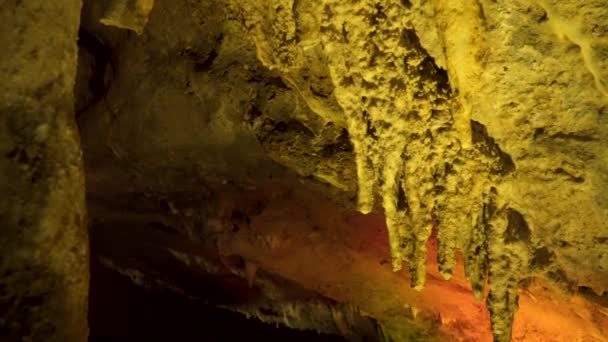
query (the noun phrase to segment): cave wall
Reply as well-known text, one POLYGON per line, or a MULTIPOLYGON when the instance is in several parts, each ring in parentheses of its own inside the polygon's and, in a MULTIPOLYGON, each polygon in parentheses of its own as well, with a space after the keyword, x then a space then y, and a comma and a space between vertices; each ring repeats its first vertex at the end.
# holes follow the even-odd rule
POLYGON ((88 335, 87 320, 89 274, 89 253, 83 167, 78 131, 74 119, 74 88, 78 55, 76 43, 82 2, 74 0, 58 1, 4 1, 0 7, 0 44, 4 50, 0 61, 0 171, 0 335, 0 339, 11 341, 85 341, 88 335))

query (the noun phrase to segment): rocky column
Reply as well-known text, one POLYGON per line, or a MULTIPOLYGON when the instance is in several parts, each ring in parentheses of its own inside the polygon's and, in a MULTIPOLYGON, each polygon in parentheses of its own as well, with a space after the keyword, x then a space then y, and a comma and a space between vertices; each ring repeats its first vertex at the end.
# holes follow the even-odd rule
POLYGON ((5 0, 0 7, 0 45, 3 51, 0 62, 0 170, 0 339, 11 341, 86 341, 88 333, 87 322, 87 306, 89 271, 83 167, 79 138, 74 118, 74 99, 73 92, 77 60, 77 38, 81 6, 81 0, 5 0))

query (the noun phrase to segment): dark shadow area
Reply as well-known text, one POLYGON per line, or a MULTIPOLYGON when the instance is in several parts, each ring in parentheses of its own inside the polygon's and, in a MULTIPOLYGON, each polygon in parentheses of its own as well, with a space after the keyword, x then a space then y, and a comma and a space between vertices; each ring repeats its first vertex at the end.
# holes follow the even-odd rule
POLYGON ((243 315, 205 304, 201 301, 193 300, 172 293, 147 290, 133 284, 129 279, 103 267, 93 258, 91 269, 91 282, 89 310, 90 342, 150 340, 157 341, 240 341, 244 340, 269 341, 344 341, 343 337, 319 334, 311 331, 300 331, 264 323, 254 319, 248 319, 243 315))

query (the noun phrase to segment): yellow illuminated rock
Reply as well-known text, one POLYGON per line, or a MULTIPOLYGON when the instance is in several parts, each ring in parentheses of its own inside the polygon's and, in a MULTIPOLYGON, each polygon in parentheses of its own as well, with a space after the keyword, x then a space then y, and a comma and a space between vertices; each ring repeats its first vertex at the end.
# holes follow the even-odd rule
MULTIPOLYGON (((529 1, 455 0, 208 0, 117 0, 102 2, 85 0, 79 29, 72 5, 71 22, 51 43, 20 50, 9 44, 22 41, 22 32, 6 23, 1 38, 17 52, 2 61, 0 74, 7 75, 1 105, 8 115, 0 139, 6 158, 0 165, 11 180, 0 184, 13 197, 5 197, 0 219, 12 204, 42 192, 50 202, 31 210, 48 213, 68 211, 66 198, 76 198, 73 211, 83 215, 81 173, 64 165, 78 165, 79 146, 70 119, 74 102, 86 169, 87 205, 91 214, 91 241, 102 264, 149 288, 154 284, 185 296, 204 299, 211 296, 185 280, 201 274, 223 298, 240 299, 216 305, 291 327, 372 340, 447 340, 504 341, 524 339, 571 340, 606 339, 608 319, 605 313, 608 278, 608 0, 529 1), (54 192, 25 187, 17 168, 38 177, 35 167, 51 158, 36 151, 60 138, 70 142, 50 152, 65 151, 45 179, 54 192), (22 107, 44 116, 15 117, 22 107), (74 69, 77 28, 79 52, 77 76, 74 69), (76 75, 75 95, 69 92, 76 75)), ((35 243, 54 239, 58 222, 51 214, 37 225, 54 228, 32 236, 34 257, 49 252, 35 243)), ((54 271, 70 274, 76 268, 58 266, 62 253, 53 250, 54 271)), ((61 17, 52 5, 40 7, 46 18, 61 17)), ((84 235, 68 244, 85 248, 84 235)))

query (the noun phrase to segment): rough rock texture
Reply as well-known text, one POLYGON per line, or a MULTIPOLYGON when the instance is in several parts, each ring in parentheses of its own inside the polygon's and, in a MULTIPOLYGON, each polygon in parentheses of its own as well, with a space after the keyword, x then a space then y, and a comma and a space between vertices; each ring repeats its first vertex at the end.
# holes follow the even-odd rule
POLYGON ((76 40, 82 2, 74 0, 58 1, 4 1, 0 7, 0 44, 4 50, 0 61, 0 169, 0 305, 0 339, 8 341, 85 341, 87 337, 87 297, 89 280, 88 249, 82 156, 77 129, 74 120, 74 88, 77 60, 76 40))
POLYGON ((461 102, 469 104, 471 118, 487 127, 487 132, 512 159, 516 170, 508 176, 500 179, 497 188, 498 220, 492 226, 504 237, 489 248, 489 279, 491 292, 488 304, 493 316, 494 329, 508 339, 510 329, 509 321, 517 304, 516 287, 523 278, 541 275, 562 282, 564 278, 573 280, 577 285, 594 288, 597 293, 604 293, 608 284, 608 246, 603 238, 608 234, 606 196, 606 146, 607 140, 606 110, 607 106, 605 53, 607 45, 606 22, 608 7, 606 1, 543 1, 533 4, 521 0, 503 4, 487 1, 462 11, 457 17, 447 8, 436 7, 439 27, 445 27, 445 33, 439 34, 453 87, 459 90, 461 102), (525 270, 514 275, 512 269, 525 270))
POLYGON ((100 22, 106 25, 133 30, 139 34, 141 34, 148 20, 149 14, 152 9, 154 4, 154 0, 114 0, 109 2, 106 8, 106 12, 104 17, 100 19, 100 22))
POLYGON ((348 336, 409 340, 455 339, 488 340, 504 341, 529 338, 606 339, 605 291, 608 285, 608 201, 607 42, 608 4, 606 0, 526 1, 299 0, 257 1, 253 0, 171 1, 117 0, 105 3, 87 0, 82 16, 76 106, 86 160, 87 190, 93 248, 106 266, 132 278, 137 284, 160 286, 187 296, 209 298, 209 292, 226 295, 217 304, 273 322, 348 336), (550 323, 533 314, 550 309, 553 321, 585 328, 556 332, 550 323), (576 301, 554 310, 549 303, 560 296, 556 288, 576 301), (196 287, 189 277, 217 283, 217 288, 196 287), (133 243, 151 248, 137 255, 129 249, 133 243), (523 297, 522 313, 530 322, 513 318, 523 297))
POLYGON ((510 340, 512 319, 517 307, 519 282, 531 276, 565 277, 603 293, 606 288, 607 264, 605 186, 606 107, 605 28, 608 8, 606 2, 543 2, 531 5, 527 2, 494 3, 382 1, 369 0, 356 2, 324 1, 309 5, 291 0, 258 5, 248 1, 236 2, 245 14, 262 63, 281 71, 286 79, 304 63, 302 57, 311 46, 318 46, 328 65, 328 75, 334 87, 332 92, 343 112, 356 157, 360 211, 371 212, 375 194, 380 194, 387 220, 394 269, 400 269, 402 261, 409 261, 413 286, 420 289, 424 284, 427 240, 435 223, 438 227, 440 269, 448 278, 455 263, 455 248, 464 251, 468 273, 479 298, 487 272, 490 290, 487 301, 496 340, 510 340), (433 56, 448 70, 451 90, 442 71, 435 65, 433 56), (313 16, 317 25, 299 25, 310 21, 313 16), (299 37, 319 37, 316 41, 304 40, 299 37))

